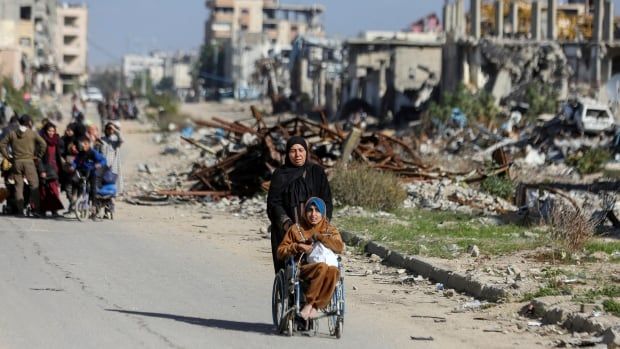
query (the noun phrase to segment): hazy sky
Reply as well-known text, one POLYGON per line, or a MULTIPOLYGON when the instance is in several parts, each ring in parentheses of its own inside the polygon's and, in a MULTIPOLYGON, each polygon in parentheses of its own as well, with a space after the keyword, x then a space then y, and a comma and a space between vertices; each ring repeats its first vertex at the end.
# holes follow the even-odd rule
MULTIPOLYGON (((201 44, 204 34, 204 24, 208 16, 204 0, 83 0, 89 6, 89 64, 93 66, 110 63, 119 62, 124 53, 143 53, 156 49, 169 50, 198 48, 201 44)), ((337 35, 342 37, 353 36, 363 30, 395 30, 402 29, 415 20, 431 12, 437 12, 441 17, 442 0, 282 0, 282 2, 308 4, 319 2, 325 5, 327 9, 324 19, 327 32, 331 35, 337 35)), ((614 0, 616 14, 620 9, 620 0, 614 0)))
MULTIPOLYGON (((89 64, 93 66, 110 63, 119 62, 124 53, 146 52, 155 49, 172 50, 198 48, 204 38, 204 24, 208 16, 204 0, 85 0, 89 8, 89 64)), ((344 37, 354 35, 363 30, 399 30, 424 14, 437 11, 440 15, 442 0, 321 0, 328 10, 323 18, 328 34, 336 34, 344 37)), ((281 0, 287 3, 313 4, 318 1, 304 0, 281 0)))

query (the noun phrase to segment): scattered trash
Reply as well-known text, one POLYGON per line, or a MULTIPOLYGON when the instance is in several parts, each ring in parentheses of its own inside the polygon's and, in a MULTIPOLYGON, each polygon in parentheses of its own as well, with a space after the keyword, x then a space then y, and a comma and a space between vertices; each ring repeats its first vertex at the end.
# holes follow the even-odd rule
POLYGON ((412 318, 423 318, 427 319, 440 320, 444 321, 448 320, 444 317, 428 315, 411 315, 412 318))
POLYGON ((411 340, 426 341, 434 341, 434 338, 432 336, 422 337, 414 336, 410 336, 411 340))
POLYGON ((483 329, 483 332, 487 332, 502 333, 507 333, 506 331, 501 328, 497 327, 495 327, 491 328, 483 329))
POLYGON ((483 309, 489 306, 489 303, 486 301, 481 302, 478 300, 468 302, 459 304, 452 312, 457 313, 461 312, 474 311, 481 309, 483 309))

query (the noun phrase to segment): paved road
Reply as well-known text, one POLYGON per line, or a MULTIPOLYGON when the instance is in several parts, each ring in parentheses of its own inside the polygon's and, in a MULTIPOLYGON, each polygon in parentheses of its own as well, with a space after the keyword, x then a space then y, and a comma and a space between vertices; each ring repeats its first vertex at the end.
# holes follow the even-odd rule
POLYGON ((342 341, 325 338, 285 338, 274 335, 270 317, 270 291, 272 275, 269 269, 240 253, 233 254, 207 239, 197 239, 194 235, 168 231, 162 227, 150 227, 147 231, 144 224, 125 221, 80 223, 72 221, 33 220, 1 217, 0 231, 0 348, 169 348, 228 347, 236 348, 285 346, 314 347, 319 343, 342 347, 391 347, 401 344, 387 333, 376 333, 373 329, 382 328, 369 322, 360 313, 347 318, 345 337, 342 341))

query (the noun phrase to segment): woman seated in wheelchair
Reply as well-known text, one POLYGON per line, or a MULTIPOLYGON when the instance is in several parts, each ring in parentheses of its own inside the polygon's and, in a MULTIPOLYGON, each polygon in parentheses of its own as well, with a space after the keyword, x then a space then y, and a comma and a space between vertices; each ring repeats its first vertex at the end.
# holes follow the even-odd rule
MULTIPOLYGON (((305 205, 305 214, 301 223, 292 225, 287 232, 277 251, 278 259, 285 260, 290 256, 303 258, 310 255, 312 251, 319 243, 339 255, 344 249, 344 244, 338 230, 327 221, 326 214, 326 206, 323 200, 312 196, 305 205)), ((339 270, 337 266, 331 266, 324 262, 309 263, 304 261, 300 268, 300 278, 306 285, 304 292, 306 303, 301 312, 302 317, 306 320, 319 316, 318 310, 326 308, 329 304, 339 278, 339 270)))

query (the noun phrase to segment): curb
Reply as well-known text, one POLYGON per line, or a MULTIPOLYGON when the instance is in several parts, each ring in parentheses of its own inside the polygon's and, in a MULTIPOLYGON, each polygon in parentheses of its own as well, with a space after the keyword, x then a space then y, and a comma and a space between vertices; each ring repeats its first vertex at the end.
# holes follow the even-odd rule
MULTIPOLYGON (((556 324, 572 332, 579 332, 595 333, 602 335, 616 331, 613 326, 617 326, 618 322, 616 317, 609 315, 603 315, 595 317, 584 313, 559 306, 557 302, 554 303, 553 297, 541 297, 532 301, 522 309, 522 313, 530 313, 542 319, 541 323, 547 325, 552 324, 556 324)), ((611 340, 606 337, 602 340, 604 344, 609 344, 611 340)))
MULTIPOLYGON (((444 288, 451 288, 483 300, 491 302, 496 302, 508 299, 510 294, 505 289, 498 286, 486 284, 467 276, 436 266, 420 257, 404 255, 396 251, 391 250, 374 241, 368 240, 348 231, 341 231, 341 235, 346 244, 353 246, 364 246, 365 252, 374 254, 382 258, 385 263, 391 266, 405 269, 411 272, 444 284, 444 288)), ((529 312, 542 319, 542 324, 557 324, 572 332, 580 332, 597 333, 605 337, 604 342, 618 340, 615 336, 620 329, 614 330, 614 325, 617 325, 617 318, 612 316, 604 316, 594 317, 584 313, 563 308, 543 297, 532 301, 525 306, 522 311, 524 314, 529 312)))
POLYGON ((453 289, 459 292, 468 294, 478 299, 485 300, 491 302, 496 302, 507 299, 509 296, 508 292, 503 288, 495 285, 485 284, 467 275, 460 274, 444 268, 436 266, 420 257, 403 255, 399 252, 390 250, 376 242, 364 239, 356 234, 346 231, 341 231, 341 235, 343 239, 348 245, 357 246, 363 245, 366 252, 379 256, 389 265, 396 267, 401 268, 443 284, 445 288, 453 289))

